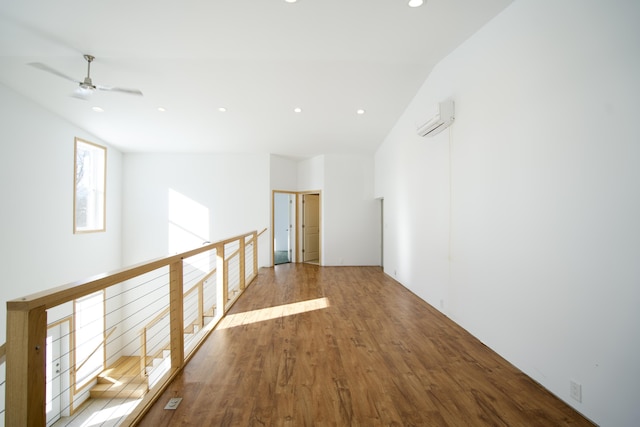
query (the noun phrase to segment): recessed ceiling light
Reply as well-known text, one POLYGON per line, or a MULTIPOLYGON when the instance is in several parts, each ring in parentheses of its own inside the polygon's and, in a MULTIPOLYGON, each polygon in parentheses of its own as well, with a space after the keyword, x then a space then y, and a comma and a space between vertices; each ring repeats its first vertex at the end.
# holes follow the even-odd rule
POLYGON ((160 106, 156 108, 158 109, 157 110, 160 112, 166 112, 166 108, 161 106, 160 106))
POLYGON ((295 109, 294 107, 294 112, 297 113, 301 113, 302 111, 302 109, 298 107, 296 107, 295 109))
POLYGON ((94 106, 93 108, 92 106, 92 110, 95 112, 100 112, 98 113, 104 112, 104 109, 98 106, 94 106))
POLYGON ((293 3, 297 2, 297 0, 284 0, 288 3, 293 3))
POLYGON ((423 5, 423 0, 409 0, 408 5, 408 6, 413 8, 418 7, 423 5))
POLYGON ((355 112, 359 115, 362 115, 366 113, 367 112, 363 109, 359 109, 355 112))
POLYGON ((225 112, 228 110, 224 107, 219 107, 218 110, 220 112, 225 112))

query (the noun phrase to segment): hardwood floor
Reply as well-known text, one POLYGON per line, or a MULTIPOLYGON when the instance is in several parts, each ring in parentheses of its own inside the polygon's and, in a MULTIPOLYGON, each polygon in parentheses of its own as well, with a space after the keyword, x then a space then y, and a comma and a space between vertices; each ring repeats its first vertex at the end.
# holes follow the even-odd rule
POLYGON ((224 324, 214 331, 203 346, 142 421, 140 426, 379 426, 383 425, 470 426, 478 425, 515 426, 593 425, 584 418, 437 311, 386 275, 378 267, 321 267, 304 264, 285 264, 271 269, 261 269, 259 276, 232 308, 224 324), (177 410, 163 410, 170 397, 183 397, 177 410))

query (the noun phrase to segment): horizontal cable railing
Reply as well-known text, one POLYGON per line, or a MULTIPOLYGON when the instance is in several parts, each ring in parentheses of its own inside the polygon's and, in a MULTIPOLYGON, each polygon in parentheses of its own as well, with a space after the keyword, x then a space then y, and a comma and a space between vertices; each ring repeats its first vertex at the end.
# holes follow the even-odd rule
POLYGON ((266 229, 259 233, 252 232, 214 243, 180 254, 152 261, 7 302, 7 334, 6 361, 2 354, 4 346, 0 346, 0 393, 5 394, 4 416, 6 425, 51 425, 60 418, 73 427, 73 419, 91 420, 92 425, 131 425, 138 421, 171 380, 185 365, 209 333, 257 274, 257 252, 258 238, 266 229))

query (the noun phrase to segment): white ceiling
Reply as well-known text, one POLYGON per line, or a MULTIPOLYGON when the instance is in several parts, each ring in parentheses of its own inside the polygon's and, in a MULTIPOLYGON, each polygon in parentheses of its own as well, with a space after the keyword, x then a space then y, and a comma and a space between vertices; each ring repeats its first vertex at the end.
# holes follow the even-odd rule
POLYGON ((280 0, 19 0, 7 0, 0 3, 0 82, 124 152, 260 152, 302 157, 331 153, 372 152, 378 147, 436 63, 507 6, 513 0, 429 0, 420 8, 409 8, 406 0, 300 0, 293 4, 280 0), (70 97, 75 84, 25 64, 38 61, 80 80, 86 75, 85 53, 97 56, 90 73, 95 84, 141 89, 143 97, 111 92, 95 92, 88 102, 70 97), (95 105, 105 109, 101 114, 91 110, 95 105), (365 115, 356 115, 359 108, 367 110, 365 115), (303 109, 303 113, 293 113, 295 106, 303 109), (157 110, 159 105, 167 109, 163 114, 157 110))

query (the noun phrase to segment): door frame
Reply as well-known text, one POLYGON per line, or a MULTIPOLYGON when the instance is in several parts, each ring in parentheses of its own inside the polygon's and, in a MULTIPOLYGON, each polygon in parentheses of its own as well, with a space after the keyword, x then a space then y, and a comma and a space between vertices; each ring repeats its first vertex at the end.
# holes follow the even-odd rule
MULTIPOLYGON (((307 226, 305 223, 306 214, 307 207, 305 203, 305 196, 317 196, 318 202, 317 208, 318 226, 318 248, 317 246, 318 254, 317 263, 321 266, 321 259, 322 247, 321 243, 322 239, 322 231, 321 204, 321 198, 319 193, 311 192, 306 192, 301 194, 300 201, 301 220, 300 233, 300 245, 301 247, 300 254, 302 262, 315 264, 315 262, 307 261, 306 259, 306 253, 309 249, 305 247, 306 239, 306 235, 305 235, 307 226)), ((314 261, 317 258, 313 258, 314 261)))
MULTIPOLYGON (((48 330, 58 327, 61 328, 60 333, 61 353, 58 358, 60 365, 59 381, 60 389, 58 396, 60 400, 60 411, 58 415, 58 419, 62 417, 71 415, 73 411, 73 395, 70 388, 71 380, 71 363, 72 341, 71 335, 72 333, 72 316, 70 315, 51 323, 47 325, 47 338, 49 335, 48 330), (65 396, 64 390, 69 394, 65 396), (66 325, 66 332, 64 332, 66 325)), ((45 403, 49 396, 45 395, 45 403)))
POLYGON ((292 231, 294 233, 295 251, 292 262, 299 263, 303 262, 302 253, 302 241, 303 237, 302 228, 302 195, 309 194, 316 194, 319 196, 318 211, 320 227, 319 234, 319 265, 322 265, 322 250, 323 234, 322 205, 322 190, 307 190, 303 191, 285 190, 272 190, 271 205, 271 261, 270 265, 274 268, 274 256, 275 252, 274 241, 275 213, 275 193, 282 193, 295 195, 295 225, 292 231))
POLYGON ((291 255, 291 262, 298 262, 297 252, 298 250, 297 231, 298 223, 298 206, 297 202, 298 198, 298 193, 294 191, 278 190, 272 190, 271 207, 271 266, 275 266, 275 244, 274 240, 275 232, 275 202, 276 194, 286 194, 294 197, 294 219, 293 217, 294 226, 289 232, 294 234, 289 236, 289 239, 294 241, 294 250, 291 255))

